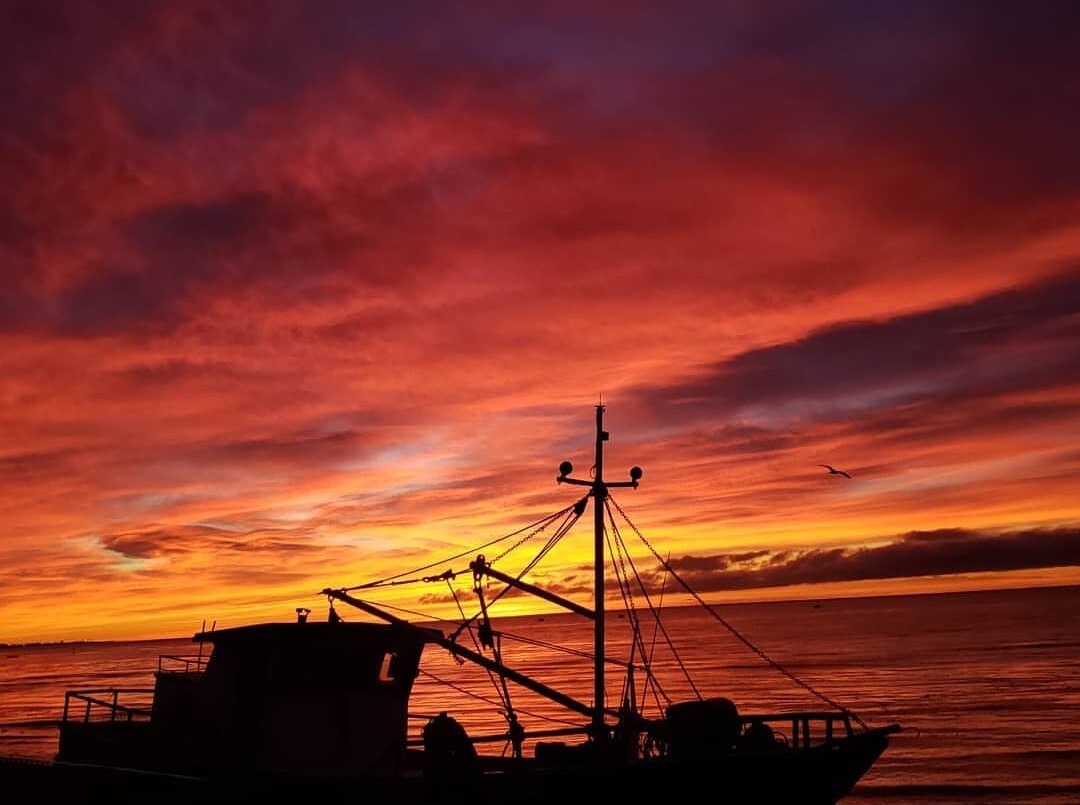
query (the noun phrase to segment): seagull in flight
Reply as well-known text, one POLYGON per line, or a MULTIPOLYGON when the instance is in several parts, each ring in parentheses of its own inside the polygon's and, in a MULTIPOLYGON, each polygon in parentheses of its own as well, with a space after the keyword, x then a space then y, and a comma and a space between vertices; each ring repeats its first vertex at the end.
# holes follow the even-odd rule
POLYGON ((822 464, 817 465, 824 468, 826 468, 829 472, 829 474, 841 475, 842 476, 851 479, 852 476, 848 473, 844 471, 836 469, 830 465, 822 464))

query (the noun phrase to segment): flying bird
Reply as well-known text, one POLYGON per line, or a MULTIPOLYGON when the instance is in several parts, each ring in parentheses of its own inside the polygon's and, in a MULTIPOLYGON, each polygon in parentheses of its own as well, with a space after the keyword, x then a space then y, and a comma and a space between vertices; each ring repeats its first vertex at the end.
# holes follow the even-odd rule
POLYGON ((840 475, 850 479, 852 476, 848 473, 844 471, 836 469, 832 466, 823 464, 819 464, 818 466, 825 468, 829 471, 829 475, 830 474, 840 475))

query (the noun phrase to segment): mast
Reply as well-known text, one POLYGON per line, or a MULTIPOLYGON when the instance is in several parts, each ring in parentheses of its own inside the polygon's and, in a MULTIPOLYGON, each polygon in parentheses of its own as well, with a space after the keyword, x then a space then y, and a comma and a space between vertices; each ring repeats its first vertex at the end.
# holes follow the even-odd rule
POLYGON ((606 482, 603 477, 603 445, 611 436, 603 427, 604 406, 600 404, 596 406, 596 428, 595 459, 591 481, 567 477, 574 470, 570 461, 562 462, 557 482, 591 487, 590 496, 594 498, 594 701, 592 713, 591 733, 596 740, 605 740, 609 737, 605 725, 605 559, 604 554, 605 532, 605 503, 609 487, 637 487, 642 474, 641 467, 631 467, 629 482, 606 482))
POLYGON ((610 436, 603 429, 604 406, 600 403, 596 408, 595 474, 593 485, 594 509, 594 709, 592 724, 594 737, 604 736, 605 672, 605 613, 604 600, 605 588, 604 529, 604 502, 606 498, 606 488, 603 482, 603 444, 610 436))

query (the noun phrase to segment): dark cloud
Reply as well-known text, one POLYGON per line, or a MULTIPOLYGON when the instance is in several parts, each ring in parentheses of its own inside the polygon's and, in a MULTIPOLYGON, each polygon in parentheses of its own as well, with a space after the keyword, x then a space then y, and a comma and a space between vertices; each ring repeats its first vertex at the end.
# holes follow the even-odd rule
MULTIPOLYGON (((366 28, 362 25, 347 26, 352 36, 328 35, 350 10, 321 3, 318 9, 299 2, 270 0, 257 6, 229 5, 191 0, 181 3, 80 2, 67 0, 47 4, 18 0, 4 4, 0 80, 14 122, 23 131, 44 130, 58 99, 90 79, 113 100, 140 136, 170 140, 195 133, 218 132, 236 127, 255 110, 289 102, 315 82, 333 75, 358 52, 354 49, 366 28)), ((369 21, 378 15, 365 14, 369 21)))
POLYGON ((52 301, 16 286, 2 291, 0 311, 10 308, 19 324, 43 324, 65 333, 86 334, 172 330, 185 316, 199 314, 205 300, 216 295, 256 291, 275 304, 291 306, 321 299, 340 299, 344 288, 355 294, 366 286, 407 284, 424 249, 424 237, 406 238, 406 233, 431 225, 436 206, 423 186, 414 182, 385 187, 372 186, 355 177, 340 184, 330 198, 286 188, 274 192, 243 193, 199 203, 177 203, 150 208, 126 222, 123 228, 128 246, 128 264, 121 267, 101 265, 52 301), (383 243, 395 243, 394 254, 379 249, 383 243))
POLYGON ((0 483, 7 487, 12 488, 21 485, 71 474, 75 471, 80 452, 76 450, 58 450, 56 451, 33 451, 0 456, 0 483))
POLYGON ((140 4, 122 10, 114 4, 65 2, 44 4, 28 0, 13 0, 0 7, 0 92, 6 110, 5 125, 22 134, 45 134, 45 122, 72 87, 79 85, 124 44, 141 40, 154 13, 153 4, 140 4))
POLYGON ((796 342, 746 352, 716 366, 700 379, 645 392, 656 404, 697 415, 730 415, 754 406, 782 405, 788 410, 830 418, 858 411, 962 393, 971 396, 1069 384, 1080 379, 1080 272, 1072 271, 1037 283, 996 293, 975 301, 880 321, 856 321, 824 329, 796 342), (1010 351, 1023 352, 1023 361, 1001 360, 1010 351))
MULTIPOLYGON (((0 332, 16 332, 41 322, 48 314, 46 303, 26 282, 16 276, 4 282, 0 289, 0 332)), ((4 218, 2 208, 0 208, 0 220, 4 218)))
MULTIPOLYGON (((1078 59, 1062 40, 1077 12, 1064 7, 1028 12, 1000 3, 975 13, 923 4, 900 11, 849 4, 809 8, 780 3, 767 14, 691 2, 677 15, 661 4, 635 4, 632 12, 612 20, 605 4, 571 10, 557 3, 521 12, 460 14, 423 1, 363 11, 348 3, 270 2, 255 9, 202 2, 151 4, 119 13, 124 4, 18 3, 6 9, 11 117, 37 120, 0 159, 0 180, 19 190, 4 200, 0 226, 22 244, 67 239, 86 217, 58 177, 66 171, 109 177, 102 196, 131 188, 117 178, 166 155, 132 145, 187 136, 197 165, 233 177, 221 197, 156 205, 114 223, 136 252, 133 264, 101 263, 49 305, 29 287, 5 288, 0 309, 26 325, 48 319, 62 330, 91 333, 165 323, 207 283, 238 287, 271 279, 288 285, 282 294, 331 293, 318 279, 329 274, 355 283, 399 282, 406 268, 433 254, 440 208, 462 177, 493 172, 530 185, 529 168, 541 176, 572 175, 604 154, 616 154, 604 186, 667 139, 624 150, 646 108, 671 132, 680 123, 679 146, 699 138, 715 143, 722 156, 751 151, 759 156, 758 169, 805 176, 813 186, 828 186, 838 158, 863 171, 862 157, 900 164, 897 172, 861 182, 881 208, 938 218, 988 202, 1014 206, 1016 197, 1075 198, 1077 121, 1066 114, 1068 82, 1050 80, 1075 68, 1078 59), (455 112, 511 118, 523 112, 555 141, 507 164, 489 155, 481 170, 457 161, 442 174, 405 177, 415 166, 397 165, 397 177, 351 177, 346 169, 323 198, 289 187, 272 164, 248 165, 236 143, 214 140, 230 132, 300 150, 318 145, 291 138, 293 107, 326 90, 329 104, 358 103, 355 116, 331 120, 367 132, 402 114, 422 116, 464 88, 471 99, 455 112), (372 88, 349 91, 346 77, 361 74, 372 88), (375 247, 393 241, 396 259, 375 247), (365 96, 387 96, 385 109, 365 96)), ((528 216, 530 233, 559 243, 632 233, 660 235, 705 215, 699 202, 654 204, 651 176, 639 175, 622 194, 581 191, 528 216)), ((173 164, 152 178, 159 184, 186 184, 185 167, 173 164)), ((301 106, 317 122, 325 108, 301 106)))
POLYGON ((178 358, 173 358, 154 362, 144 362, 135 364, 123 370, 120 376, 124 379, 130 381, 135 388, 142 388, 155 385, 171 386, 189 380, 205 378, 222 378, 237 381, 254 379, 227 362, 178 358))
POLYGON ((804 584, 932 576, 993 571, 1010 571, 1080 565, 1080 528, 1063 527, 1051 529, 1033 529, 1001 533, 986 533, 961 529, 947 529, 913 532, 880 546, 854 549, 844 548, 688 556, 671 560, 672 566, 693 589, 701 593, 804 584))
POLYGON ((146 322, 161 322, 179 288, 162 286, 136 270, 99 272, 82 284, 64 293, 57 302, 57 322, 61 331, 77 333, 124 330, 146 322))
POLYGON ((1036 232, 1074 220, 1080 182, 1080 162, 1072 144, 1080 138, 1080 118, 1062 112, 1075 105, 1075 86, 1063 78, 1080 70, 1080 11, 1075 4, 1052 2, 1035 7, 1004 1, 971 5, 916 2, 899 5, 847 2, 816 5, 781 3, 768 13, 746 15, 721 58, 657 94, 652 106, 674 120, 691 121, 722 152, 735 152, 747 163, 787 174, 792 182, 819 185, 828 177, 842 178, 838 192, 890 224, 909 224, 956 238, 949 248, 980 249, 1021 233, 1036 232))
MULTIPOLYGON (((987 207, 1019 212, 1018 219, 1026 224, 1052 213, 1060 216, 1066 208, 1046 209, 1040 204, 1065 200, 1077 201, 1080 184, 1080 162, 1072 145, 1080 136, 1080 122, 1075 115, 1062 115, 1060 111, 1076 103, 1076 87, 1061 77, 1075 74, 1080 64, 1080 9, 1070 3, 1049 3, 1033 9, 1005 1, 945 13, 943 36, 953 50, 928 79, 909 108, 912 127, 898 126, 893 136, 939 174, 955 179, 967 204, 951 211, 949 218, 970 231, 989 222, 979 209, 987 207)), ((922 218, 919 203, 958 197, 955 192, 928 182, 920 192, 908 186, 911 213, 922 218)), ((1007 216, 994 215, 1000 226, 1010 226, 1007 216)), ((933 208, 949 213, 947 205, 933 203, 933 208)))
MULTIPOLYGON (((178 255, 186 258, 196 254, 211 254, 234 251, 243 244, 264 235, 272 225, 272 200, 266 193, 249 193, 226 198, 215 199, 202 204, 180 203, 147 210, 129 223, 129 230, 134 243, 148 256, 158 254, 166 258, 178 255)), ((207 270, 199 264, 191 265, 188 271, 197 272, 207 270)))
POLYGON ((304 466, 326 466, 347 458, 355 460, 383 444, 385 440, 373 434, 354 431, 319 432, 313 431, 302 431, 282 436, 240 440, 207 448, 207 452, 213 455, 217 460, 240 464, 263 463, 293 463, 304 466))
MULTIPOLYGON (((246 248, 265 241, 267 231, 272 231, 271 202, 266 195, 251 193, 200 204, 182 203, 153 208, 127 222, 128 238, 139 256, 132 265, 120 269, 103 267, 92 273, 85 281, 68 289, 57 299, 51 324, 62 332, 85 334, 121 331, 166 330, 174 326, 186 302, 207 285, 227 282, 244 264, 236 261, 246 248)), ((274 274, 273 266, 265 274, 274 274)))
POLYGON ((302 531, 249 530, 241 532, 201 525, 183 525, 169 526, 149 524, 130 530, 101 534, 98 541, 105 549, 130 559, 149 559, 195 554, 213 555, 222 552, 264 552, 279 562, 284 555, 298 553, 317 553, 320 547, 300 539, 302 531))

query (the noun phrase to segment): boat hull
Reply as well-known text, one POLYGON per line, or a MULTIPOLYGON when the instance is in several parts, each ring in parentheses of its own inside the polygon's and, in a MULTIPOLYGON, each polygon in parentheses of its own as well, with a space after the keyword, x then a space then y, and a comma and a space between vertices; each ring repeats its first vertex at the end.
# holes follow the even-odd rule
POLYGON ((104 801, 115 803, 153 802, 157 805, 186 802, 218 803, 299 797, 346 797, 353 803, 412 803, 416 805, 485 800, 496 796, 521 805, 550 805, 590 790, 635 801, 650 801, 684 793, 711 792, 708 798, 730 805, 783 801, 809 805, 832 805, 846 797, 889 744, 888 730, 879 729, 853 735, 832 744, 807 749, 717 754, 704 762, 678 762, 667 758, 622 762, 604 761, 559 765, 541 765, 531 760, 500 763, 497 767, 471 773, 464 770, 434 778, 418 771, 388 777, 370 776, 357 777, 317 775, 237 774, 210 777, 188 776, 96 765, 0 758, 0 791, 22 794, 17 800, 52 805, 71 805, 104 801))

